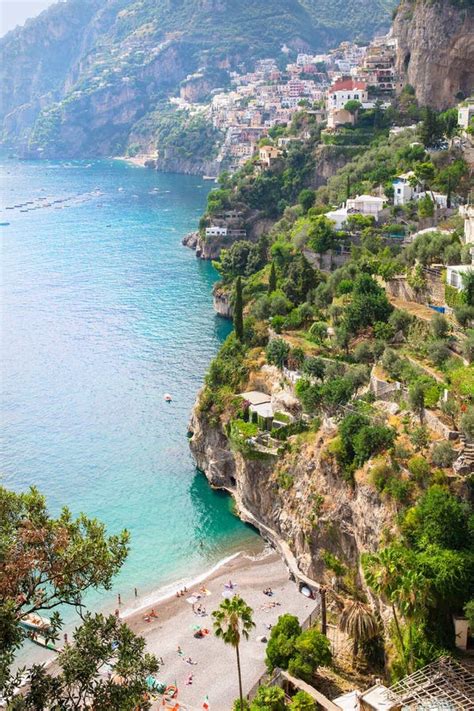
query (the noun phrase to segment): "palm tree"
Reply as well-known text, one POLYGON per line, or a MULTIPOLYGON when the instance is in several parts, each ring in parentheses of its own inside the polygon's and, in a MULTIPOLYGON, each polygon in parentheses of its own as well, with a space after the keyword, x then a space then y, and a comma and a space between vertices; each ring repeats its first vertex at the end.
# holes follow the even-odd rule
POLYGON ((224 599, 217 610, 212 613, 214 620, 214 631, 217 637, 222 638, 225 644, 229 644, 235 648, 236 652, 239 686, 240 708, 244 709, 243 698, 239 645, 242 637, 248 639, 250 631, 255 625, 252 619, 252 615, 253 611, 240 596, 235 595, 230 599, 224 599))
POLYGON ((373 638, 378 634, 379 628, 377 621, 371 609, 365 604, 357 600, 351 600, 346 603, 342 612, 339 622, 340 629, 348 635, 353 641, 353 657, 355 661, 358 654, 360 643, 373 638))

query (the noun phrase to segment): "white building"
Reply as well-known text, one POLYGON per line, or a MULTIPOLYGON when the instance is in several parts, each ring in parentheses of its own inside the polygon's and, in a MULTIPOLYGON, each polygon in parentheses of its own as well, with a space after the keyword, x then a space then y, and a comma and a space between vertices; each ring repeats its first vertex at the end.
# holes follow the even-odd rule
POLYGON ((463 275, 471 272, 474 273, 474 265, 448 265, 446 273, 446 283, 450 286, 455 288, 459 291, 462 291, 464 287, 463 284, 463 275))
POLYGON ((411 181, 414 177, 414 172, 410 171, 397 177, 393 182, 394 194, 394 205, 399 206, 404 205, 409 202, 414 200, 418 200, 422 193, 423 195, 421 186, 417 183, 413 185, 411 181))
POLYGON ((470 244, 474 246, 474 205, 467 205, 463 206, 460 206, 459 211, 460 216, 464 218, 464 240, 465 244, 470 244))
POLYGON ((352 199, 348 199, 346 203, 346 208, 349 213, 353 212, 365 215, 373 215, 377 221, 380 213, 383 210, 385 201, 384 198, 365 194, 364 194, 352 199))
POLYGON ((341 207, 341 208, 327 212, 325 216, 334 223, 335 230, 341 230, 344 226, 347 220, 348 215, 348 211, 345 207, 341 207))
POLYGON ((216 226, 213 226, 206 228, 205 233, 206 237, 223 237, 227 236, 228 232, 228 228, 226 227, 216 226))
POLYGON ((458 126, 466 131, 474 117, 474 98, 470 98, 458 106, 458 126))
POLYGON ((348 101, 353 100, 359 101, 361 103, 367 102, 368 98, 367 86, 365 82, 357 81, 351 78, 352 79, 342 79, 337 81, 329 88, 328 93, 327 104, 328 110, 338 110, 343 108, 348 101))

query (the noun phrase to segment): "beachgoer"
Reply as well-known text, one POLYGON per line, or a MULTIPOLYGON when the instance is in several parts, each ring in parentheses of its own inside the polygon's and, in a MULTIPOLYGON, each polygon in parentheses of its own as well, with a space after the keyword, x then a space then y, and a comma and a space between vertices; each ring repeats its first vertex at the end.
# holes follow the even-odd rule
POLYGON ((186 682, 186 685, 192 685, 193 681, 193 674, 190 674, 186 682))
POLYGON ((159 662, 162 665, 164 665, 164 661, 162 657, 160 655, 159 662))
POLYGON ((136 599, 138 596, 138 592, 136 587, 134 589, 134 593, 136 599))
POLYGON ((120 592, 117 597, 118 599, 118 604, 120 607, 122 603, 121 598, 120 592))
POLYGON ((68 643, 68 637, 67 633, 64 633, 64 642, 66 646, 68 643))
POLYGON ((115 609, 115 614, 116 618, 119 618, 120 614, 120 612, 118 608, 115 609))
POLYGON ((157 616, 157 614, 154 608, 153 607, 150 613, 150 617, 152 617, 156 618, 157 616))
POLYGON ((180 646, 181 645, 178 645, 177 650, 178 655, 182 656, 183 654, 183 652, 180 646))

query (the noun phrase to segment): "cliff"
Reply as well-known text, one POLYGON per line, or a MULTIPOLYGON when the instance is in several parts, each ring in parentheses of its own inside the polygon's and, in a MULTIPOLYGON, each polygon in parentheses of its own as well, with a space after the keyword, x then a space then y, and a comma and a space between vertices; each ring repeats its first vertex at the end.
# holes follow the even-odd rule
MULTIPOLYGON (((210 424, 199 410, 199 397, 190 421, 190 447, 198 468, 203 471, 212 486, 225 489, 233 495, 243 518, 258 526, 265 537, 271 532, 273 541, 280 539, 288 546, 302 573, 319 582, 330 582, 334 574, 325 563, 327 553, 335 557, 346 569, 358 570, 360 553, 377 550, 383 533, 395 528, 396 513, 367 482, 363 471, 358 472, 354 487, 345 482, 334 459, 328 454, 327 445, 337 432, 330 422, 325 422, 318 432, 306 435, 285 454, 279 457, 249 459, 233 449, 225 432, 225 424, 210 424)), ((265 384, 258 383, 277 400, 290 396, 280 388, 281 377, 275 368, 267 367, 265 384)), ((362 583, 359 571, 356 583, 362 583)))
POLYGON ((404 81, 415 88, 417 99, 421 105, 430 105, 438 109, 444 109, 454 105, 458 99, 471 94, 474 89, 474 6, 472 2, 460 0, 402 0, 397 12, 393 26, 393 35, 398 39, 397 68, 404 81))

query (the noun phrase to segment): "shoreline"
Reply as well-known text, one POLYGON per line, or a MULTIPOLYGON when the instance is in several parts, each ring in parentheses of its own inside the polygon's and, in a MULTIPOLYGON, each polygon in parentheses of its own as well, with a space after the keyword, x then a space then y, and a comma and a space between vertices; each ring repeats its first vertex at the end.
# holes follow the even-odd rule
POLYGON ((146 161, 154 161, 157 159, 157 155, 151 154, 140 154, 134 157, 130 156, 114 156, 113 160, 121 161, 137 167, 147 168, 148 166, 145 165, 146 161))
MULTIPOLYGON (((201 709, 203 701, 208 696, 210 707, 222 711, 230 711, 238 692, 234 651, 214 635, 212 613, 224 598, 234 594, 241 596, 252 609, 255 626, 250 633, 249 640, 242 642, 241 653, 242 676, 244 691, 247 695, 265 672, 265 652, 269 631, 282 613, 295 614, 302 624, 310 615, 317 615, 318 602, 301 594, 280 554, 267 546, 258 557, 241 552, 230 557, 201 577, 199 584, 188 587, 185 596, 167 598, 145 610, 134 610, 130 615, 126 609, 121 617, 135 633, 145 638, 148 651, 155 654, 162 662, 155 676, 160 682, 177 685, 179 692, 176 701, 189 711, 201 709), (196 594, 201 596, 196 603, 204 607, 203 615, 199 615, 193 603, 196 594), (194 637, 197 627, 209 631, 200 638, 194 637), (262 592, 270 587, 274 593, 269 597, 262 592), (231 594, 228 587, 231 580, 233 586, 231 594)), ((152 708, 157 710, 162 700, 159 696, 152 708)))

